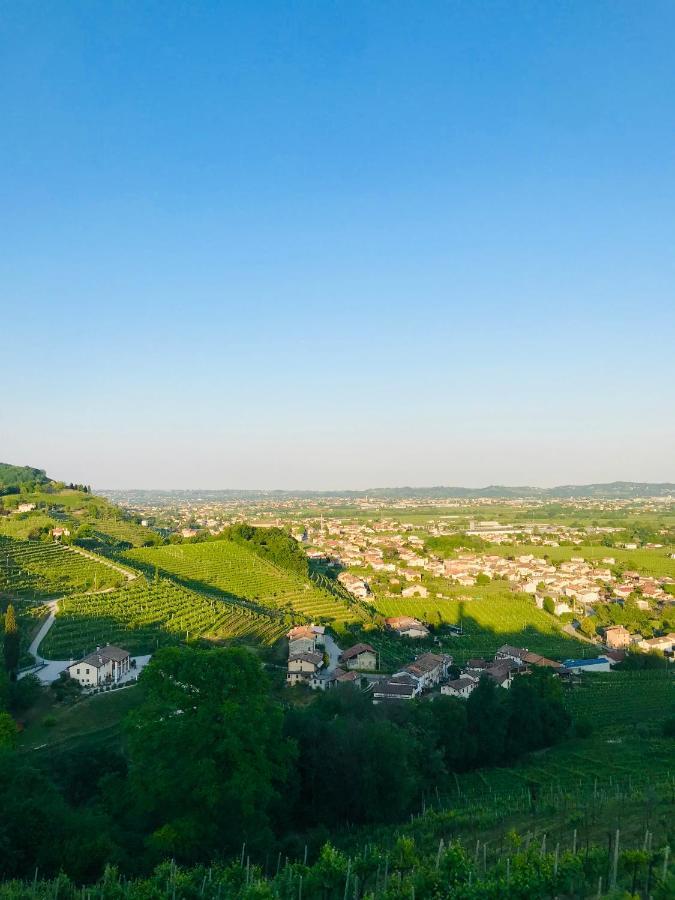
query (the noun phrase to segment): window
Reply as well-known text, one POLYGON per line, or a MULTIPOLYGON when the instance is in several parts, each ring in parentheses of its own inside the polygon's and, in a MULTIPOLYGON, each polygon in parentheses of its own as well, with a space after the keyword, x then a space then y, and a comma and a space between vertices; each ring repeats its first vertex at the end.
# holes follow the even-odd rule
POLYGON ((76 671, 76 674, 79 675, 80 675, 80 671, 79 667, 76 671))

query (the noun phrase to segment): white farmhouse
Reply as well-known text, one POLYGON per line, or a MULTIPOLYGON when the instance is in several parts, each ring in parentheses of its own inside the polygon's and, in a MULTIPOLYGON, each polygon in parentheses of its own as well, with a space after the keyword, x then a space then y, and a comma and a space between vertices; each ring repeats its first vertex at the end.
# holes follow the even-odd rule
POLYGON ((97 650, 80 660, 70 665, 67 669, 69 676, 80 683, 84 687, 91 687, 118 681, 129 672, 130 664, 130 654, 125 650, 110 645, 97 650))

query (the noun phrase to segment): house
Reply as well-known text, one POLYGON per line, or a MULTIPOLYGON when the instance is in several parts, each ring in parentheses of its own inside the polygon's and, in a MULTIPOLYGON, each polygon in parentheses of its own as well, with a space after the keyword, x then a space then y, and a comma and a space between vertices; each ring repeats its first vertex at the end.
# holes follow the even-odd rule
POLYGON ((427 598, 429 593, 427 588, 420 584, 415 584, 407 587, 402 590, 401 595, 406 598, 416 596, 423 598, 427 598))
POLYGON ((395 631, 402 636, 413 639, 425 638, 429 636, 429 631, 419 620, 406 616, 399 616, 397 617, 390 617, 385 619, 385 624, 388 629, 395 631))
POLYGON ((486 660, 479 658, 471 658, 467 660, 465 667, 466 671, 473 674, 480 675, 489 665, 486 660))
POLYGON ((289 641, 289 655, 296 655, 303 652, 315 652, 316 648, 316 634, 311 626, 301 625, 293 628, 286 634, 289 641))
POLYGON ((350 683, 357 683, 360 677, 358 673, 354 671, 346 671, 339 667, 334 670, 333 676, 335 684, 350 683))
POLYGON ((659 651, 664 653, 668 652, 672 652, 675 647, 675 633, 670 633, 666 635, 649 639, 644 639, 639 642, 638 646, 642 649, 648 652, 655 651, 659 651))
POLYGON ((417 657, 414 662, 408 665, 400 672, 396 673, 395 677, 406 674, 414 678, 419 684, 421 690, 429 689, 447 677, 448 668, 452 665, 452 657, 445 654, 426 653, 417 657))
POLYGON ((506 644, 508 645, 503 645, 495 652, 495 662, 510 660, 521 666, 525 666, 525 658, 529 652, 526 648, 520 648, 506 644))
POLYGON ((496 682, 496 684, 506 689, 510 689, 514 670, 518 670, 518 665, 514 660, 506 660, 496 661, 485 669, 483 673, 496 682))
POLYGON ((347 669, 360 669, 375 670, 377 667, 377 653, 371 645, 363 643, 359 643, 344 651, 340 656, 340 662, 344 664, 347 669))
POLYGON ((409 700, 413 699, 419 695, 421 691, 420 685, 415 679, 408 675, 397 675, 391 678, 382 680, 376 683, 373 688, 373 703, 403 700, 409 700))
POLYGON ((467 675, 461 677, 441 686, 441 694, 454 697, 467 698, 478 684, 478 680, 467 675))
POLYGON ((305 651, 303 652, 295 653, 289 656, 287 675, 286 679, 288 684, 293 685, 300 683, 310 683, 317 675, 323 663, 323 656, 313 652, 305 651))
POLYGON ((26 513, 32 511, 36 509, 36 504, 32 503, 27 503, 23 502, 25 503, 20 503, 17 507, 17 513, 26 513))
POLYGON ((611 671, 611 666, 614 662, 609 657, 601 656, 602 657, 584 659, 568 660, 564 661, 564 668, 569 673, 592 672, 607 672, 611 671))
POLYGON ((51 533, 53 538, 56 539, 60 538, 64 536, 70 536, 70 530, 65 527, 54 527, 51 533))
POLYGON ((359 599, 364 599, 369 596, 370 590, 368 584, 362 579, 348 572, 343 572, 338 575, 338 580, 351 595, 359 599))
POLYGON ((84 687, 92 687, 118 681, 130 671, 130 656, 128 652, 120 648, 109 645, 95 651, 82 659, 67 667, 68 675, 84 687))
POLYGON ((623 625, 607 626, 604 631, 605 641, 605 645, 610 649, 621 649, 629 646, 631 641, 630 638, 630 633, 623 625))

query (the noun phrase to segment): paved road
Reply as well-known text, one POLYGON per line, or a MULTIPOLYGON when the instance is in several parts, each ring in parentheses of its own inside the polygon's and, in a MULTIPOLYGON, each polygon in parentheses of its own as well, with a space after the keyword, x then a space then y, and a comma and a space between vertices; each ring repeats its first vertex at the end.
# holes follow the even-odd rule
POLYGON ((325 650, 328 656, 328 663, 326 667, 323 671, 327 674, 332 673, 339 664, 339 657, 342 651, 330 634, 325 634, 324 638, 325 650))

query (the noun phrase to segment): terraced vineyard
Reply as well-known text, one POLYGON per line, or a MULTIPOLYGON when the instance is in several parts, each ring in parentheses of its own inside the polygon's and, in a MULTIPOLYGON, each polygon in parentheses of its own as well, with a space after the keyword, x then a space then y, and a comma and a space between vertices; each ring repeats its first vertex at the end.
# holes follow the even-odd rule
POLYGON ((446 647, 460 664, 472 657, 491 657, 501 644, 508 643, 524 646, 533 651, 553 658, 562 659, 572 656, 595 655, 595 649, 566 635, 553 617, 538 609, 529 595, 514 592, 497 583, 483 587, 459 589, 461 595, 451 599, 380 597, 375 600, 378 611, 385 616, 411 615, 434 625, 443 624, 461 625, 464 633, 445 642, 446 647))
POLYGON ((20 541, 0 536, 0 593, 29 599, 55 596, 65 592, 94 590, 118 586, 125 581, 124 575, 105 564, 60 544, 32 541, 20 541))
POLYGON ((279 609, 297 613, 316 622, 329 622, 338 627, 345 622, 360 618, 360 611, 337 597, 317 588, 310 582, 274 566, 235 542, 222 540, 210 542, 135 549, 126 552, 123 557, 134 563, 144 565, 150 574, 157 567, 160 573, 178 580, 186 587, 225 599, 244 599, 266 608, 279 609))
POLYGON ((103 593, 73 595, 60 601, 57 619, 40 647, 40 653, 50 659, 78 658, 99 646, 111 643, 121 646, 135 654, 150 653, 160 646, 201 638, 216 640, 236 638, 252 638, 270 645, 289 628, 283 614, 268 615, 244 606, 211 599, 164 579, 150 584, 142 577, 117 590, 103 593))

